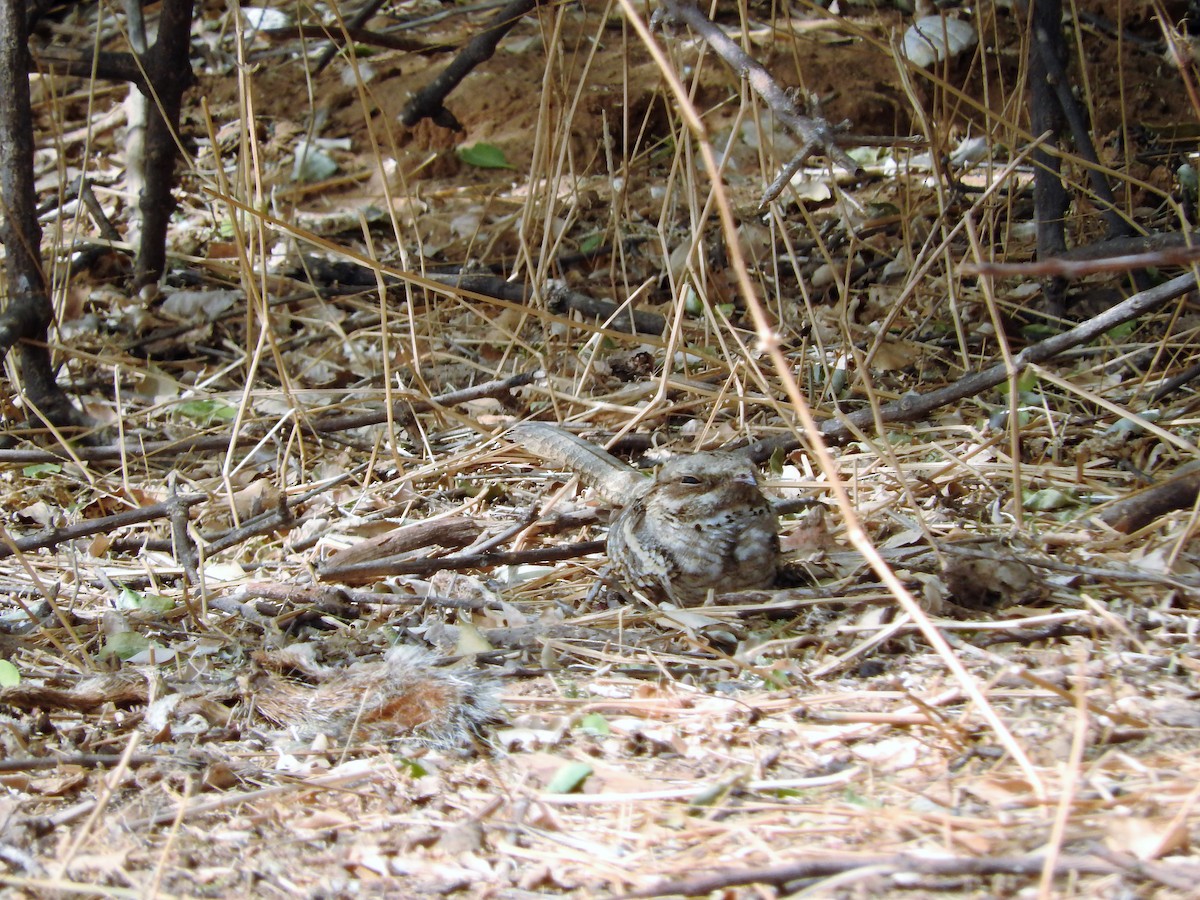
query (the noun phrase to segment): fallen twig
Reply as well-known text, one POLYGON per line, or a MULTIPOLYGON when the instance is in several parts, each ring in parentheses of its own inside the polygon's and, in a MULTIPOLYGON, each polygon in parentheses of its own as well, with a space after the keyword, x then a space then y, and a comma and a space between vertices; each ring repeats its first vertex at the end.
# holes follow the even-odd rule
POLYGON ((1098 518, 1107 525, 1122 533, 1129 534, 1147 525, 1168 512, 1193 506, 1200 491, 1200 462, 1194 461, 1179 467, 1167 480, 1112 503, 1099 513, 1098 518))
MULTIPOLYGON (((1013 358, 1011 367, 1004 361, 982 371, 967 375, 948 385, 922 394, 914 392, 877 409, 864 408, 835 419, 827 419, 818 426, 826 442, 848 441, 861 430, 877 424, 923 420, 933 410, 999 385, 1033 364, 1044 362, 1071 348, 1097 338, 1116 326, 1149 312, 1196 287, 1196 275, 1187 273, 1144 291, 1138 292, 1119 304, 1064 332, 1027 347, 1013 358)), ((776 451, 790 452, 802 446, 798 439, 786 435, 751 443, 746 451, 757 461, 767 460, 776 451)))
POLYGON ((780 122, 800 139, 802 146, 764 194, 759 207, 765 207, 782 191, 792 175, 807 158, 819 151, 824 153, 832 163, 858 175, 861 170, 857 163, 837 145, 835 129, 823 118, 799 115, 793 100, 761 64, 757 62, 694 5, 684 0, 662 0, 661 9, 669 19, 684 22, 707 42, 750 86, 769 106, 780 122))
POLYGON ((1200 259, 1200 247, 1177 247, 1168 249, 1090 259, 1069 259, 1059 256, 1037 261, 1022 263, 990 262, 965 263, 959 268, 963 275, 984 275, 992 277, 1025 276, 1032 277, 1051 276, 1069 278, 1078 278, 1101 272, 1120 272, 1156 266, 1175 266, 1188 265, 1200 259))
POLYGON ((100 518, 87 520, 72 525, 51 527, 37 534, 14 540, 11 546, 0 544, 0 560, 15 553, 50 548, 69 541, 160 518, 169 518, 181 507, 186 508, 207 498, 202 494, 177 495, 166 501, 100 518))
MULTIPOLYGON (((980 876, 1001 874, 1035 876, 1041 874, 1048 860, 1042 854, 1019 857, 954 857, 923 857, 910 854, 857 855, 830 853, 780 865, 722 871, 684 879, 667 881, 653 888, 624 895, 628 898, 649 898, 667 895, 705 895, 739 885, 756 884, 785 884, 803 879, 822 878, 858 870, 871 870, 876 875, 894 875, 905 873, 944 876, 980 876)), ((1149 868, 1141 865, 1123 867, 1094 856, 1063 856, 1058 857, 1053 866, 1054 875, 1087 874, 1121 875, 1141 880, 1170 881, 1200 878, 1200 867, 1187 864, 1149 868), (1164 870, 1162 877, 1156 870, 1164 870)))
POLYGON ((604 541, 591 541, 550 548, 541 548, 518 551, 495 551, 425 559, 380 560, 321 571, 318 575, 325 581, 345 580, 358 583, 396 575, 429 575, 442 570, 457 570, 487 568, 503 565, 519 565, 558 561, 603 552, 606 546, 604 541))

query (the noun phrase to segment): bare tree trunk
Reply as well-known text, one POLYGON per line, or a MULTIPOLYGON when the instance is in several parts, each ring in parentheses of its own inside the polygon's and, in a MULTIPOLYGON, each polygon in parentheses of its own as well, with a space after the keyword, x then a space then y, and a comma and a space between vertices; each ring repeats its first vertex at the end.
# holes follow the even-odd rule
POLYGON ((0 316, 0 355, 19 346, 21 373, 30 416, 40 416, 57 425, 81 424, 83 419, 57 384, 46 340, 53 313, 40 256, 41 231, 37 220, 33 172, 33 132, 29 88, 29 57, 24 3, 19 0, 0 1, 0 201, 3 205, 3 215, 0 219, 0 240, 5 245, 7 302, 0 316))
MULTIPOLYGON (((1061 0, 1031 0, 1029 21, 1032 32, 1029 36, 1027 53, 1029 74, 1031 131, 1036 137, 1049 132, 1049 136, 1043 145, 1034 150, 1032 157, 1035 166, 1034 187, 1037 251, 1038 259, 1045 259, 1059 255, 1066 250, 1065 216, 1069 203, 1068 195, 1062 182, 1060 157, 1042 147, 1058 149, 1066 122, 1064 114, 1051 81, 1051 69, 1044 57, 1045 52, 1061 53, 1060 70, 1065 61, 1065 49, 1061 37, 1061 0)), ((1057 316, 1063 313, 1067 279, 1050 277, 1044 283, 1046 311, 1057 316)))
POLYGON ((156 41, 145 57, 150 92, 149 101, 150 110, 146 124, 144 186, 140 196, 141 234, 135 273, 135 286, 139 287, 157 281, 165 270, 167 229, 175 207, 172 192, 177 154, 176 140, 183 94, 194 80, 189 53, 194 0, 162 0, 156 41))

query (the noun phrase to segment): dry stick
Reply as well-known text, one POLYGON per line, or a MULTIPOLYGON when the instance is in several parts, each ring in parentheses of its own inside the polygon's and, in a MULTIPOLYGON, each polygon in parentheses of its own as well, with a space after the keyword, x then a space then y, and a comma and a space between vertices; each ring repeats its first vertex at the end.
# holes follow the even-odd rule
POLYGON ((178 473, 172 471, 168 477, 169 497, 165 504, 168 508, 168 515, 170 523, 174 556, 182 565, 189 581, 194 584, 199 583, 199 556, 195 545, 188 530, 189 518, 188 511, 190 504, 180 496, 177 489, 178 473))
MULTIPOLYGON (((771 109, 780 122, 799 138, 802 145, 789 164, 791 171, 819 149, 834 163, 857 175, 861 170, 857 163, 837 145, 835 131, 825 119, 802 116, 797 113, 794 102, 762 65, 750 57, 722 30, 688 0, 662 0, 661 8, 670 19, 684 22, 706 41, 750 86, 771 109)), ((762 199, 761 208, 765 206, 781 192, 788 179, 782 178, 773 183, 762 199)))
POLYGON ((1179 467, 1164 481, 1114 502, 1107 506, 1098 516, 1101 521, 1118 532, 1129 534, 1149 524, 1168 512, 1193 506, 1200 495, 1200 461, 1193 461, 1179 467))
MULTIPOLYGON (((300 779, 292 783, 238 793, 231 792, 212 799, 203 800, 189 805, 185 802, 182 816, 191 819, 206 813, 225 810, 247 803, 306 791, 327 790, 347 790, 365 780, 382 780, 388 773, 372 769, 364 771, 337 772, 300 779)), ((147 827, 171 823, 181 814, 176 809, 142 818, 121 822, 124 828, 135 833, 147 827)))
POLYGON ((262 513, 242 523, 240 527, 233 528, 217 536, 205 546, 205 557, 211 557, 252 537, 284 529, 294 521, 293 508, 303 502, 301 497, 289 502, 285 495, 279 494, 276 508, 262 513))
POLYGON ((436 125, 462 132, 464 128, 443 104, 444 100, 472 70, 492 57, 499 42, 516 23, 537 5, 537 0, 514 0, 497 13, 485 30, 471 39, 460 54, 428 85, 417 92, 403 110, 399 118, 405 126, 412 127, 424 118, 431 118, 436 125))
MULTIPOLYGON (((1040 874, 1047 861, 1046 855, 983 858, 971 857, 947 858, 922 857, 912 854, 873 855, 828 854, 778 865, 722 871, 681 880, 667 881, 653 888, 624 895, 628 898, 649 898, 667 895, 702 896, 740 885, 755 884, 781 885, 805 879, 822 878, 859 870, 875 870, 876 874, 911 873, 939 876, 995 875, 1002 874, 1035 876, 1040 874)), ((1127 869, 1091 856, 1060 856, 1053 867, 1056 874, 1097 874, 1135 876, 1150 876, 1147 872, 1127 869)), ((1196 867, 1182 866, 1181 873, 1196 867)))
POLYGON ((359 583, 368 580, 403 574, 427 575, 446 569, 475 569, 506 565, 533 564, 571 559, 605 551, 605 541, 589 541, 552 548, 542 548, 519 551, 491 551, 438 558, 392 560, 380 560, 321 570, 318 574, 321 579, 327 581, 344 579, 359 583))
POLYGON ((333 569, 395 557, 411 551, 437 545, 448 548, 460 549, 466 547, 478 538, 483 528, 469 515, 437 516, 406 524, 376 537, 363 540, 335 552, 323 560, 320 566, 322 570, 333 569))
POLYGON ((1150 267, 1177 266, 1186 266, 1200 259, 1200 247, 1190 247, 1186 246, 1131 254, 1107 256, 1091 259, 1070 259, 1060 256, 1033 262, 1022 263, 984 262, 963 264, 958 271, 965 275, 984 275, 992 277, 1025 276, 1029 277, 1052 276, 1067 278, 1079 278, 1100 272, 1120 272, 1150 267))
MULTIPOLYGON (((901 606, 919 626, 924 637, 941 658, 1002 744, 1014 758, 1038 798, 1045 798, 1046 791, 1031 761, 985 696, 976 680, 965 668, 941 633, 932 623, 912 594, 880 555, 864 529, 827 446, 818 429, 811 409, 792 373, 791 364, 782 351, 778 334, 773 328, 752 283, 739 244, 732 239, 728 242, 731 267, 736 274, 740 291, 754 322, 760 344, 769 356, 805 430, 812 436, 811 447, 844 519, 848 538, 891 592, 901 606)), ((711 144, 686 90, 660 48, 651 36, 629 0, 620 0, 627 19, 643 41, 678 101, 678 108, 698 142, 701 159, 708 172, 723 232, 732 237, 737 231, 730 204, 722 183, 711 144)), ((865 422, 873 421, 877 411, 867 408, 865 422)), ((1001 365, 999 381, 1009 377, 1001 365)))
MULTIPOLYGON (((1151 311, 1191 290, 1197 284, 1195 273, 1186 273, 1157 286, 1135 294, 1119 304, 1069 330, 1027 347, 1012 359, 1013 372, 1019 374, 1032 364, 1044 362, 1071 348, 1095 339, 1119 325, 1151 311)), ((977 395, 1008 380, 1010 372, 1003 362, 965 377, 943 387, 924 393, 914 392, 880 408, 877 422, 881 424, 922 420, 936 409, 962 399, 977 395)), ((871 408, 864 408, 839 418, 826 420, 819 425, 806 425, 806 431, 833 444, 853 437, 853 429, 871 425, 877 420, 871 408)), ((789 452, 803 446, 797 438, 781 437, 752 443, 748 451, 759 461, 767 459, 777 450, 789 452)))
MULTIPOLYGON (((178 455, 196 451, 224 451, 233 446, 248 446, 262 439, 252 435, 238 437, 232 441, 227 434, 193 435, 184 439, 142 442, 138 441, 91 447, 73 447, 72 453, 77 462, 119 459, 124 452, 144 456, 170 454, 178 455)), ((538 373, 523 373, 430 398, 402 399, 396 402, 394 412, 397 421, 409 422, 412 416, 441 407, 447 407, 482 398, 502 396, 515 388, 529 384, 537 379, 538 373)), ((382 411, 342 416, 332 416, 299 426, 306 434, 317 436, 357 428, 381 424, 387 421, 387 413, 382 411)), ((64 455, 45 450, 0 450, 0 463, 25 464, 60 461, 64 455)))
MULTIPOLYGON (((79 754, 58 754, 22 759, 0 758, 0 772, 28 772, 65 767, 98 768, 103 767, 110 768, 125 758, 124 754, 102 753, 81 753, 79 754)), ((138 766, 163 761, 169 757, 136 754, 126 760, 128 766, 138 766)))
POLYGON ((0 560, 15 553, 50 548, 65 542, 160 518, 170 518, 177 508, 186 508, 207 498, 202 494, 174 495, 166 501, 100 518, 88 520, 72 525, 51 527, 37 534, 0 544, 0 560))

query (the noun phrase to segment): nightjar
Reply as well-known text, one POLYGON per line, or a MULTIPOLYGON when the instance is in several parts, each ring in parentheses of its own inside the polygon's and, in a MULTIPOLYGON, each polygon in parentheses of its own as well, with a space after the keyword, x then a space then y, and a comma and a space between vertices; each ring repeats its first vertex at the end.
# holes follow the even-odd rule
POLYGON ((560 428, 542 423, 525 423, 513 429, 513 438, 539 455, 570 468, 621 509, 610 525, 606 546, 611 563, 625 584, 683 605, 703 602, 710 590, 717 593, 768 587, 775 581, 779 556, 778 521, 771 504, 758 487, 755 469, 749 459, 734 453, 706 452, 674 457, 663 464, 651 480, 605 451, 560 428))

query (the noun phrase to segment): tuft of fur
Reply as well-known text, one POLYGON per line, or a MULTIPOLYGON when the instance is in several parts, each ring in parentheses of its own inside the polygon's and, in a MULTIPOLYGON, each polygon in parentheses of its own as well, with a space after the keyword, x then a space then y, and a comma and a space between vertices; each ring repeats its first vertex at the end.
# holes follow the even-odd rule
POLYGON ((361 664, 320 676, 318 685, 306 685, 272 673, 258 688, 254 700, 257 710, 274 723, 291 729, 306 740, 322 733, 343 740, 382 742, 399 738, 416 739, 433 746, 447 749, 465 746, 479 736, 486 725, 496 719, 500 707, 495 682, 477 673, 435 667, 433 654, 417 647, 401 646, 390 650, 382 661, 361 664))

